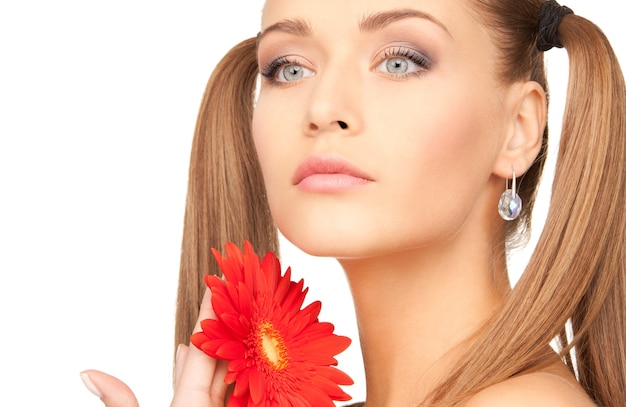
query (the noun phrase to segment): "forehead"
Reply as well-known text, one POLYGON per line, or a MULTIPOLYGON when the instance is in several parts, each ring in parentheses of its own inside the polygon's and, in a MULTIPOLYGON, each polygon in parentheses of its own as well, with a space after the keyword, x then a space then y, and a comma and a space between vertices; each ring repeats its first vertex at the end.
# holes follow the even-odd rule
POLYGON ((359 22, 371 15, 392 10, 416 10, 427 15, 433 16, 437 20, 443 22, 450 32, 455 31, 463 31, 463 24, 478 24, 468 12, 470 5, 470 0, 314 0, 267 0, 263 12, 262 25, 263 29, 282 20, 299 19, 307 21, 313 26, 319 25, 321 29, 326 24, 335 27, 343 27, 347 28, 358 27, 359 22))

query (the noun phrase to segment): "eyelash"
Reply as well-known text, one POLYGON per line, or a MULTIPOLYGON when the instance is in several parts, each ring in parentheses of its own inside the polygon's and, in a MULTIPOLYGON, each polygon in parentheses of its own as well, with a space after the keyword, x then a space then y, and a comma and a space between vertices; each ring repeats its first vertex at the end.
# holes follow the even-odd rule
MULTIPOLYGON (((432 61, 427 57, 421 53, 413 49, 404 47, 393 47, 383 51, 377 59, 377 67, 386 60, 393 58, 405 58, 421 68, 419 71, 402 74, 385 73, 388 75, 396 77, 403 78, 410 76, 418 76, 422 74, 431 67, 432 61)), ((297 59, 285 56, 281 56, 273 60, 260 70, 260 74, 267 79, 269 84, 277 86, 287 84, 276 79, 276 75, 281 68, 291 65, 303 66, 297 59)))
POLYGON ((421 68, 419 71, 402 74, 384 73, 394 77, 405 78, 411 76, 419 76, 432 67, 432 61, 427 56, 413 49, 405 47, 393 47, 384 50, 377 59, 376 67, 380 66, 385 60, 396 58, 405 58, 421 68))
POLYGON ((260 74, 265 78, 266 78, 269 84, 277 86, 288 84, 288 82, 283 82, 276 79, 276 75, 281 68, 291 65, 304 66, 297 59, 290 57, 286 56, 282 56, 273 60, 260 70, 260 74))

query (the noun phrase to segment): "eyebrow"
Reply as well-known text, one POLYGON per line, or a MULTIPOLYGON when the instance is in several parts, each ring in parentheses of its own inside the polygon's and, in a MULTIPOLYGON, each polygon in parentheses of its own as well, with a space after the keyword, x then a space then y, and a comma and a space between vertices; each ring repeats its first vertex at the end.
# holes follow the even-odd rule
MULTIPOLYGON (((365 32, 371 32, 380 30, 395 22, 406 19, 413 18, 418 18, 427 20, 438 26, 447 34, 452 37, 446 26, 440 21, 430 14, 414 9, 405 8, 403 9, 393 10, 374 13, 365 17, 360 21, 359 26, 360 31, 365 32)), ((271 25, 264 29, 258 36, 259 40, 267 34, 271 32, 281 32, 301 37, 308 37, 312 36, 313 31, 310 23, 302 19, 294 19, 292 20, 286 19, 271 25)))
POLYGON ((363 18, 359 24, 359 27, 362 32, 371 32, 380 30, 393 23, 404 19, 415 18, 424 19, 433 23, 438 26, 447 34, 452 37, 451 33, 443 23, 432 15, 422 11, 408 8, 402 8, 404 9, 393 10, 374 13, 363 18))
POLYGON ((296 19, 292 20, 282 20, 276 23, 269 26, 263 30, 258 34, 258 40, 262 39, 266 35, 271 32, 281 32, 301 37, 308 37, 312 36, 313 31, 311 25, 307 21, 300 19, 296 19))

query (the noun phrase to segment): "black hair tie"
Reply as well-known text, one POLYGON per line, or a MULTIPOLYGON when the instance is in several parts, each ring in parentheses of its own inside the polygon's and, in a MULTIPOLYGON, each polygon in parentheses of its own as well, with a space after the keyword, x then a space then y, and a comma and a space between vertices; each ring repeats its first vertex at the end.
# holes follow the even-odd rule
POLYGON ((563 17, 568 14, 573 14, 572 10, 566 6, 562 6, 554 0, 548 0, 541 5, 539 13, 537 48, 541 51, 547 51, 553 47, 563 48, 563 46, 558 37, 557 31, 563 17))

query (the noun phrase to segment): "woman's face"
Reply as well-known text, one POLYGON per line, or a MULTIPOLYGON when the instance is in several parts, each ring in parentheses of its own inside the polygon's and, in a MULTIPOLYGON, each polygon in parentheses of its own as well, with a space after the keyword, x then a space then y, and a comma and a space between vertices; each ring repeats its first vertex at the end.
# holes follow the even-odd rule
POLYGON ((464 227, 473 222, 485 222, 494 212, 505 182, 491 174, 502 145, 507 88, 496 83, 494 49, 485 30, 470 15, 463 0, 268 0, 264 10, 258 53, 261 83, 253 124, 253 132, 267 190, 271 211, 280 231, 297 246, 314 255, 350 258, 382 254, 449 241, 464 227))

